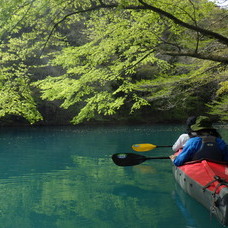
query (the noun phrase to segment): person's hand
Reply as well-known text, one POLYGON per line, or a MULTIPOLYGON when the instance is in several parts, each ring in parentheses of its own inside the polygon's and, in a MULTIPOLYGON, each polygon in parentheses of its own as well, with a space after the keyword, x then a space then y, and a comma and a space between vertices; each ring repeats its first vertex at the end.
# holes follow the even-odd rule
POLYGON ((172 161, 174 161, 177 156, 175 155, 171 155, 169 156, 172 161))

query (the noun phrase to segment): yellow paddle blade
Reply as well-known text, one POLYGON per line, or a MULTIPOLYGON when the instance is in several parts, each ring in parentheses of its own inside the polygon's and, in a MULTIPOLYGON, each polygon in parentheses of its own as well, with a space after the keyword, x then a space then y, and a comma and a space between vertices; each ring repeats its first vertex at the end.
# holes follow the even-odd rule
POLYGON ((143 152, 151 150, 157 147, 157 146, 152 144, 146 143, 144 144, 136 144, 132 145, 132 149, 139 152, 143 152))

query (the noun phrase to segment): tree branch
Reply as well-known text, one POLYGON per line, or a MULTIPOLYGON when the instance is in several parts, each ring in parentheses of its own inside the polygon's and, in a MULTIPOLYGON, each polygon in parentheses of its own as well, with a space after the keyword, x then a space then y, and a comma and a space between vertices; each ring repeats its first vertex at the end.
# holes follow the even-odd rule
POLYGON ((142 0, 138 0, 142 5, 146 7, 146 9, 149 9, 172 20, 175 23, 181 26, 197 32, 199 32, 204 35, 218 40, 218 41, 227 45, 228 45, 228 38, 212 31, 205 29, 201 28, 201 27, 189 24, 177 18, 173 15, 156 7, 150 5, 146 3, 142 0))
POLYGON ((71 16, 76 14, 89 12, 98 10, 104 8, 114 8, 118 6, 116 5, 111 5, 107 6, 105 5, 100 1, 102 4, 103 5, 94 6, 90 8, 84 10, 80 10, 75 12, 70 13, 65 16, 60 20, 56 23, 55 24, 52 28, 48 36, 47 40, 46 40, 41 52, 41 56, 43 54, 45 47, 46 49, 47 44, 50 39, 50 38, 53 34, 55 30, 58 26, 60 24, 65 21, 65 20, 71 16))
POLYGON ((196 58, 201 59, 209 60, 217 62, 219 62, 223 63, 228 64, 228 57, 224 57, 215 55, 207 55, 205 56, 204 54, 187 52, 185 53, 169 52, 163 52, 165 53, 160 53, 163 54, 173 56, 183 56, 196 58))
MULTIPOLYGON (((127 6, 123 7, 123 9, 142 10, 151 10, 156 13, 170 19, 175 23, 179 25, 206 36, 216 39, 217 41, 226 45, 228 45, 228 38, 220 34, 197 26, 196 22, 195 21, 195 25, 192 25, 183 21, 179 19, 173 15, 159 8, 153 6, 146 3, 142 0, 137 1, 143 5, 139 6, 127 6)), ((55 30, 58 26, 60 24, 68 18, 73 15, 81 13, 89 12, 105 8, 110 9, 116 8, 120 5, 116 4, 106 4, 101 0, 99 0, 100 5, 96 5, 84 10, 81 10, 68 14, 55 24, 51 30, 51 31, 43 47, 41 54, 41 56, 50 38, 55 30)), ((206 55, 200 54, 195 51, 195 53, 166 53, 167 55, 176 56, 187 56, 201 59, 205 59, 224 63, 228 64, 228 61, 226 57, 217 56, 211 55, 206 55)))

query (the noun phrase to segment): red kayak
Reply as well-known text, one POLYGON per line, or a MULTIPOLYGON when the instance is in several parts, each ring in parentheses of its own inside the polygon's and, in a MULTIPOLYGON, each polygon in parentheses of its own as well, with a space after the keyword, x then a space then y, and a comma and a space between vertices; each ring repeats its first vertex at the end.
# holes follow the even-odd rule
MULTIPOLYGON (((173 170, 176 181, 178 182, 184 191, 194 198, 209 210, 211 214, 215 216, 223 225, 228 226, 228 162, 216 162, 203 159, 200 160, 188 162, 181 166, 177 167, 173 165, 173 170)), ((112 155, 112 159, 115 164, 119 166, 129 166, 138 165, 147 160, 154 159, 170 159, 170 157, 148 157, 141 155, 130 153, 119 153, 112 155)), ((178 153, 174 154, 177 155, 178 153)))
POLYGON ((176 181, 178 182, 185 192, 195 199, 208 209, 212 215, 216 216, 219 221, 226 226, 228 225, 228 163, 219 163, 206 160, 202 160, 200 161, 188 162, 183 165, 178 167, 174 166, 173 170, 176 181))

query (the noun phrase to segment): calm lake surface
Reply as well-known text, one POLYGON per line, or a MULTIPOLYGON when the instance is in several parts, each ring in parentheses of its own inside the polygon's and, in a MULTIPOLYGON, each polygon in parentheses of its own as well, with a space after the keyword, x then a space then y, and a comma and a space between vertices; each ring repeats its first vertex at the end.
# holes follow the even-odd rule
MULTIPOLYGON (((134 126, 101 126, 80 127, 76 126, 58 127, 5 128, 1 128, 0 137, 0 228, 114 228, 191 228, 218 228, 222 227, 215 219, 210 217, 210 213, 180 189, 176 183, 172 174, 172 165, 170 160, 149 160, 137 166, 125 167, 116 166, 111 159, 111 155, 115 153, 125 153, 134 152, 131 148, 131 144, 142 143, 151 143, 157 145, 171 145, 184 130, 184 126, 174 125, 157 125, 151 126, 138 125, 134 126)), ((157 148, 149 152, 139 153, 148 156, 167 156, 171 154, 171 148, 157 148)), ((219 131, 228 143, 228 129, 219 125, 219 131)))

